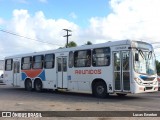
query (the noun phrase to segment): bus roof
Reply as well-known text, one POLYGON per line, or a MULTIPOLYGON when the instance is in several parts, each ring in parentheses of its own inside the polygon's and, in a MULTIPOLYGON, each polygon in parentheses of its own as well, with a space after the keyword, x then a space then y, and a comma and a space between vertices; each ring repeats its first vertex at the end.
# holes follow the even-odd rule
POLYGON ((54 53, 65 52, 79 50, 90 49, 102 47, 118 46, 119 45, 132 45, 130 44, 134 41, 137 42, 141 42, 143 41, 128 40, 120 40, 118 41, 110 41, 103 43, 98 44, 86 45, 79 46, 75 47, 67 48, 62 48, 50 50, 43 51, 30 53, 16 55, 5 57, 5 59, 13 58, 17 58, 25 56, 30 56, 34 55, 47 54, 54 53))

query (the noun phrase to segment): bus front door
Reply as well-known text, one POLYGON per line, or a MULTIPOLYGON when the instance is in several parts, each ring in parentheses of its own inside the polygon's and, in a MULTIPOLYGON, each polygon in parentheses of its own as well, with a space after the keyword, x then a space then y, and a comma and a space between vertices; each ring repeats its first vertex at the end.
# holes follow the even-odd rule
POLYGON ((115 91, 123 92, 127 91, 126 92, 130 91, 130 70, 129 66, 131 65, 129 65, 130 61, 129 63, 130 56, 130 52, 128 51, 119 51, 117 52, 113 52, 113 58, 114 64, 113 62, 114 75, 113 73, 114 77, 114 85, 115 91))
POLYGON ((13 70, 13 85, 17 87, 20 86, 20 62, 18 61, 14 61, 13 64, 14 69, 13 70))
POLYGON ((57 57, 57 88, 67 88, 67 57, 57 57))

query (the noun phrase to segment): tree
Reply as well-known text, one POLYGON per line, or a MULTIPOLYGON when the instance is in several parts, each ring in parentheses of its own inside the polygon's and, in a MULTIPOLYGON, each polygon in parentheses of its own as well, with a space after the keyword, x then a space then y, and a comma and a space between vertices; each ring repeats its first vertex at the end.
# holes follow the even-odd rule
POLYGON ((156 62, 157 73, 160 75, 160 63, 157 59, 156 62))
POLYGON ((88 41, 87 42, 85 45, 92 45, 92 42, 88 41))
POLYGON ((68 43, 68 47, 76 47, 78 45, 73 41, 72 41, 68 43))

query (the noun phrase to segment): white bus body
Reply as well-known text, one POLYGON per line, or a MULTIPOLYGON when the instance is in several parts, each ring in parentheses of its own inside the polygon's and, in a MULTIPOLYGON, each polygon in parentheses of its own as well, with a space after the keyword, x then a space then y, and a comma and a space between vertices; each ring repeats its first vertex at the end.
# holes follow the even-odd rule
POLYGON ((98 97, 104 97, 109 94, 115 94, 123 96, 129 93, 138 93, 153 92, 158 91, 158 87, 157 76, 156 71, 155 58, 152 46, 150 44, 139 41, 124 40, 120 41, 108 42, 107 43, 91 45, 86 45, 78 47, 60 49, 40 52, 38 52, 20 55, 8 57, 5 58, 5 64, 4 79, 6 83, 12 85, 16 87, 24 88, 27 90, 32 90, 33 88, 37 91, 41 91, 43 89, 55 89, 53 90, 62 89, 67 91, 78 92, 92 93, 98 97))

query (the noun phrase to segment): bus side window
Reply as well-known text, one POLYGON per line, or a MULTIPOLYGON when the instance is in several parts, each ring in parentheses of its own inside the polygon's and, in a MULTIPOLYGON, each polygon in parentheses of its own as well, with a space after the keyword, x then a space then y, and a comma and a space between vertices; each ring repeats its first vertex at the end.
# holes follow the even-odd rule
POLYGON ((91 50, 81 50, 79 51, 75 51, 74 54, 74 67, 90 67, 91 65, 91 50))
POLYGON ((90 53, 87 55, 86 64, 85 66, 90 67, 91 65, 91 54, 90 53))
POLYGON ((69 54, 69 60, 68 64, 69 68, 72 68, 74 63, 74 55, 72 51, 70 51, 69 54))
POLYGON ((43 55, 36 55, 38 56, 34 56, 33 59, 33 69, 42 69, 43 67, 43 62, 44 58, 43 55))
POLYGON ((99 48, 93 49, 92 54, 92 65, 95 66, 109 66, 110 64, 110 48, 108 47, 104 47, 106 48, 99 48))
POLYGON ((5 70, 7 71, 11 71, 12 69, 12 67, 13 59, 6 59, 5 62, 5 70))
POLYGON ((21 61, 21 68, 22 70, 26 70, 31 69, 32 63, 32 57, 30 56, 26 57, 23 57, 21 61))
POLYGON ((55 60, 55 55, 53 54, 46 54, 45 57, 45 61, 44 66, 47 70, 48 69, 54 68, 55 60))

